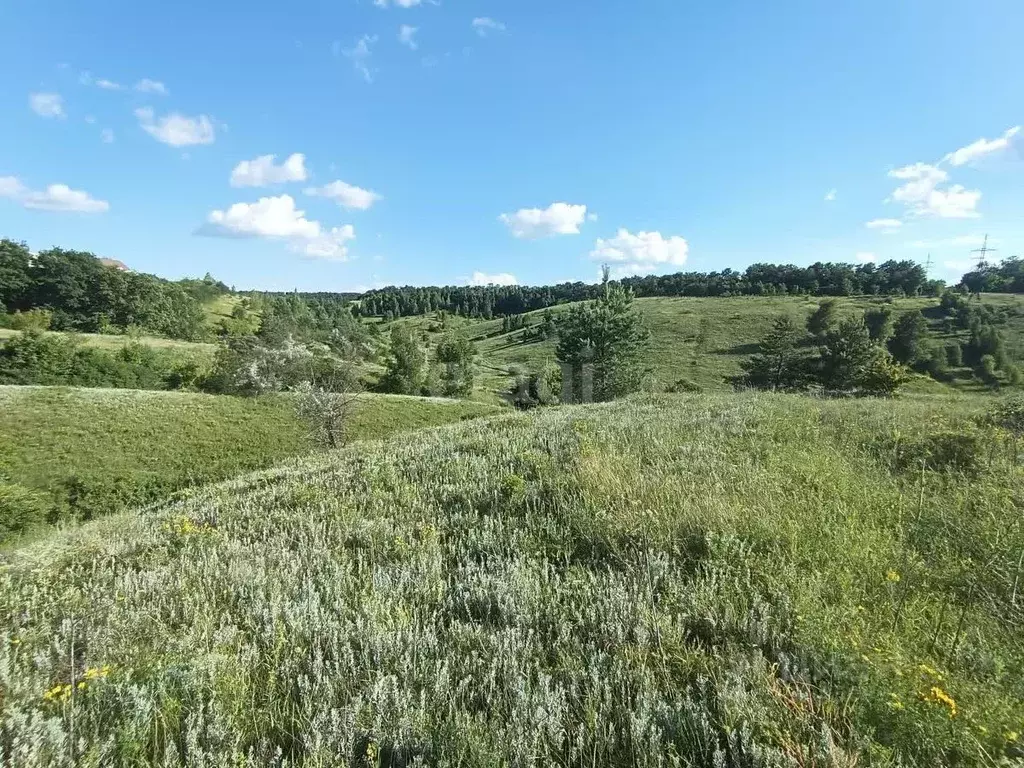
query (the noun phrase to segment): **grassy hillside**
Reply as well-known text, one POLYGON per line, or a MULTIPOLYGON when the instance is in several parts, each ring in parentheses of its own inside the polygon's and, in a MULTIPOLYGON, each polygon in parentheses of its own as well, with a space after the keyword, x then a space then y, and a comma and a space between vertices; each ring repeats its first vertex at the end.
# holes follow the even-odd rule
MULTIPOLYGON (((133 343, 138 343, 152 348, 172 362, 180 362, 195 361, 201 364, 211 364, 217 345, 210 343, 192 342, 149 336, 117 335, 107 334, 73 334, 83 345, 110 350, 116 350, 133 343)), ((0 343, 9 338, 18 335, 20 331, 0 328, 0 343)))
MULTIPOLYGON (((683 378, 708 391, 728 391, 727 379, 741 372, 741 362, 757 351, 757 346, 778 315, 788 314, 801 325, 823 299, 816 297, 764 297, 743 296, 707 298, 666 297, 635 300, 651 332, 651 352, 649 360, 656 388, 662 389, 683 378)), ((476 342, 480 355, 480 385, 490 391, 505 391, 511 382, 506 370, 511 366, 534 371, 555 361, 555 341, 522 340, 522 332, 501 333, 501 319, 486 321, 456 317, 448 319, 449 327, 462 329, 476 342)), ((1010 357, 1024 362, 1024 295, 984 295, 983 302, 1011 308, 1011 316, 1004 330, 1010 357)), ((860 313, 873 306, 890 305, 897 314, 913 310, 928 311, 938 306, 937 298, 894 299, 869 297, 845 297, 836 299, 842 316, 860 313)), ((397 320, 415 327, 430 344, 436 339, 438 323, 430 316, 397 320)), ((921 375, 912 382, 911 390, 927 392, 946 392, 951 388, 921 375)), ((970 391, 981 389, 965 368, 953 387, 970 391)), ((944 344, 955 337, 942 333, 938 319, 932 319, 931 336, 944 344)), ((542 311, 527 314, 531 326, 540 322, 542 311)), ((553 308, 555 314, 566 309, 567 305, 553 308)))
POLYGON ((1024 529, 1020 508, 1024 473, 1006 433, 974 423, 985 400, 824 401, 788 396, 725 395, 655 398, 500 417, 297 461, 194 493, 147 514, 109 518, 15 552, 0 570, 0 688, 4 693, 0 742, 6 759, 20 766, 65 765, 682 765, 991 765, 1024 752, 1024 587, 1018 584, 1024 529))
MULTIPOLYGON (((179 392, 31 387, 0 387, 0 477, 41 493, 56 512, 86 519, 124 507, 152 502, 186 486, 228 477, 240 472, 264 467, 309 449, 306 427, 296 418, 289 396, 250 399, 179 392)), ((348 432, 352 439, 380 438, 402 430, 433 426, 491 412, 488 406, 444 400, 367 394, 360 402, 348 432)))

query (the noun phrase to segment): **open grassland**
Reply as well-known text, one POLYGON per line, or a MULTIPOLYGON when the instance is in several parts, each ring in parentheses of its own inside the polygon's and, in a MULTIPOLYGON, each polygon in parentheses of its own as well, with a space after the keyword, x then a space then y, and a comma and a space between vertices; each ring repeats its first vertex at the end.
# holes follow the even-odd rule
MULTIPOLYGON (((76 333, 70 335, 86 346, 116 351, 128 345, 135 343, 152 348, 173 363, 195 362, 202 367, 208 367, 212 362, 216 347, 215 343, 191 342, 150 336, 76 333)), ((22 332, 15 330, 0 328, 0 343, 22 332)))
MULTIPOLYGON (((741 372, 740 364, 754 353, 778 316, 789 315, 801 326, 823 299, 819 297, 764 297, 742 296, 705 298, 673 297, 642 298, 635 301, 652 335, 649 362, 656 389, 663 389, 683 378, 707 391, 727 391, 730 387, 727 379, 741 372)), ((491 391, 505 390, 512 383, 506 371, 512 366, 533 372, 555 362, 555 340, 523 340, 521 331, 501 333, 501 320, 474 320, 449 318, 449 326, 464 330, 477 345, 481 386, 491 391)), ((983 296, 983 303, 1010 308, 1012 314, 1004 328, 1008 352, 1013 359, 1024 362, 1024 296, 995 294, 983 296)), ((860 313, 873 306, 890 305, 896 314, 912 310, 935 311, 938 298, 837 297, 840 317, 860 313)), ((396 321, 412 325, 431 343, 436 337, 438 324, 433 318, 419 317, 396 321)), ((927 392, 946 392, 950 387, 922 376, 915 379, 911 389, 927 392)), ((965 369, 955 386, 969 391, 980 388, 965 369)), ((933 319, 931 333, 936 340, 944 343, 955 338, 941 333, 938 321, 933 319)), ((540 323, 542 311, 528 313, 529 325, 540 323)), ((551 308, 556 313, 566 310, 567 305, 551 308)), ((965 332, 958 332, 961 339, 967 338, 965 332)))
POLYGON ((23 548, 0 569, 0 762, 19 766, 196 765, 267 766, 409 765, 782 766, 1009 765, 1024 754, 1024 585, 1020 584, 1024 474, 1010 434, 977 422, 984 398, 841 402, 786 396, 739 394, 653 398, 502 416, 308 458, 197 491, 155 510, 105 519, 23 548))
MULTIPOLYGON (((296 417, 291 397, 284 395, 252 399, 179 392, 35 387, 0 387, 0 478, 44 495, 51 510, 50 517, 90 518, 128 506, 138 506, 158 500, 186 486, 227 478, 243 471, 266 467, 288 456, 310 450, 306 426, 296 417)), ((365 394, 359 401, 349 426, 348 437, 355 440, 384 437, 399 431, 437 425, 494 411, 485 405, 446 400, 365 394)))

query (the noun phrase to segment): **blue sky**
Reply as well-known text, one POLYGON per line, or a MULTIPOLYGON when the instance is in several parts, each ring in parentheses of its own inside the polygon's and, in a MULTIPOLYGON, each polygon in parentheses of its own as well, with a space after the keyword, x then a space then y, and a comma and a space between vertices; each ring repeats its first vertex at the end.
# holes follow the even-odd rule
POLYGON ((932 257, 934 276, 955 280, 986 232, 1003 256, 1024 251, 1024 131, 1024 80, 1020 52, 1024 7, 1018 0, 719 1, 447 0, 330 0, 286 3, 10 0, 0 7, 5 43, 0 49, 0 233, 41 249, 54 245, 89 250, 168 277, 210 273, 241 288, 347 290, 386 284, 453 284, 494 279, 532 284, 595 278, 600 261, 610 262, 617 274, 741 268, 755 261, 798 263, 932 257))

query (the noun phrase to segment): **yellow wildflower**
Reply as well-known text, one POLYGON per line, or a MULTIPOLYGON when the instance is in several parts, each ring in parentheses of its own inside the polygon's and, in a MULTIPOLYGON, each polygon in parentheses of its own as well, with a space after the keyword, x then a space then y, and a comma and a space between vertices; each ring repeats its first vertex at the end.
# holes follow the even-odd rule
POLYGON ((886 580, 890 582, 899 582, 901 577, 898 571, 891 569, 886 572, 886 580))
POLYGON ((926 701, 933 703, 940 704, 948 708, 950 718, 956 717, 958 712, 955 700, 939 686, 932 686, 928 694, 923 697, 926 701))
POLYGON ((1004 735, 1008 742, 1016 742, 1019 738, 1019 733, 1016 731, 1007 731, 1004 735))

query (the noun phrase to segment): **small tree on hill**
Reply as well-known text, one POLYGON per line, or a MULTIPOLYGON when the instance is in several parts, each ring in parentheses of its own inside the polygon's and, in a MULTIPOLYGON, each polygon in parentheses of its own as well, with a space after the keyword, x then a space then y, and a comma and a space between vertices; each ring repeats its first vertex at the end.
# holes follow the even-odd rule
POLYGON ((309 425, 313 440, 319 446, 332 449, 345 445, 348 430, 362 391, 357 370, 352 364, 347 363, 332 372, 327 380, 317 380, 301 385, 296 403, 296 414, 309 425))
POLYGON ((438 344, 435 351, 435 359, 440 369, 439 376, 442 395, 464 397, 471 393, 474 379, 473 363, 476 353, 475 347, 471 341, 461 334, 455 333, 447 333, 438 344))
POLYGON ((808 317, 806 325, 808 332, 814 336, 820 338, 824 337, 835 325, 837 318, 837 302, 831 298, 822 302, 814 312, 808 317))
POLYGON ((800 333, 790 316, 780 316, 774 323, 772 330, 761 340, 759 352, 743 363, 744 373, 739 380, 741 384, 763 389, 790 389, 798 387, 803 383, 803 368, 801 359, 797 349, 800 333))
POLYGON ((906 370, 892 360, 891 355, 880 345, 871 340, 867 327, 861 319, 850 319, 841 323, 837 329, 829 332, 821 352, 820 369, 822 383, 827 389, 837 392, 850 392, 873 395, 894 395, 907 379, 906 370))
POLYGON ((426 359, 424 353, 409 328, 403 324, 397 324, 391 327, 389 353, 385 366, 385 372, 379 385, 383 391, 398 394, 420 394, 425 380, 426 359))
POLYGON ((889 341, 889 350, 897 361, 906 365, 911 365, 924 355, 922 344, 927 328, 927 322, 922 314, 918 310, 902 315, 896 322, 892 337, 889 341))
POLYGON ((591 303, 577 305, 559 317, 556 357, 563 367, 563 376, 569 376, 566 389, 571 388, 572 399, 578 402, 589 397, 595 401, 611 400, 639 389, 643 378, 643 360, 649 341, 649 335, 633 302, 633 294, 610 280, 609 270, 606 265, 603 270, 603 288, 601 296, 591 303), (592 392, 586 393, 588 374, 592 392))

